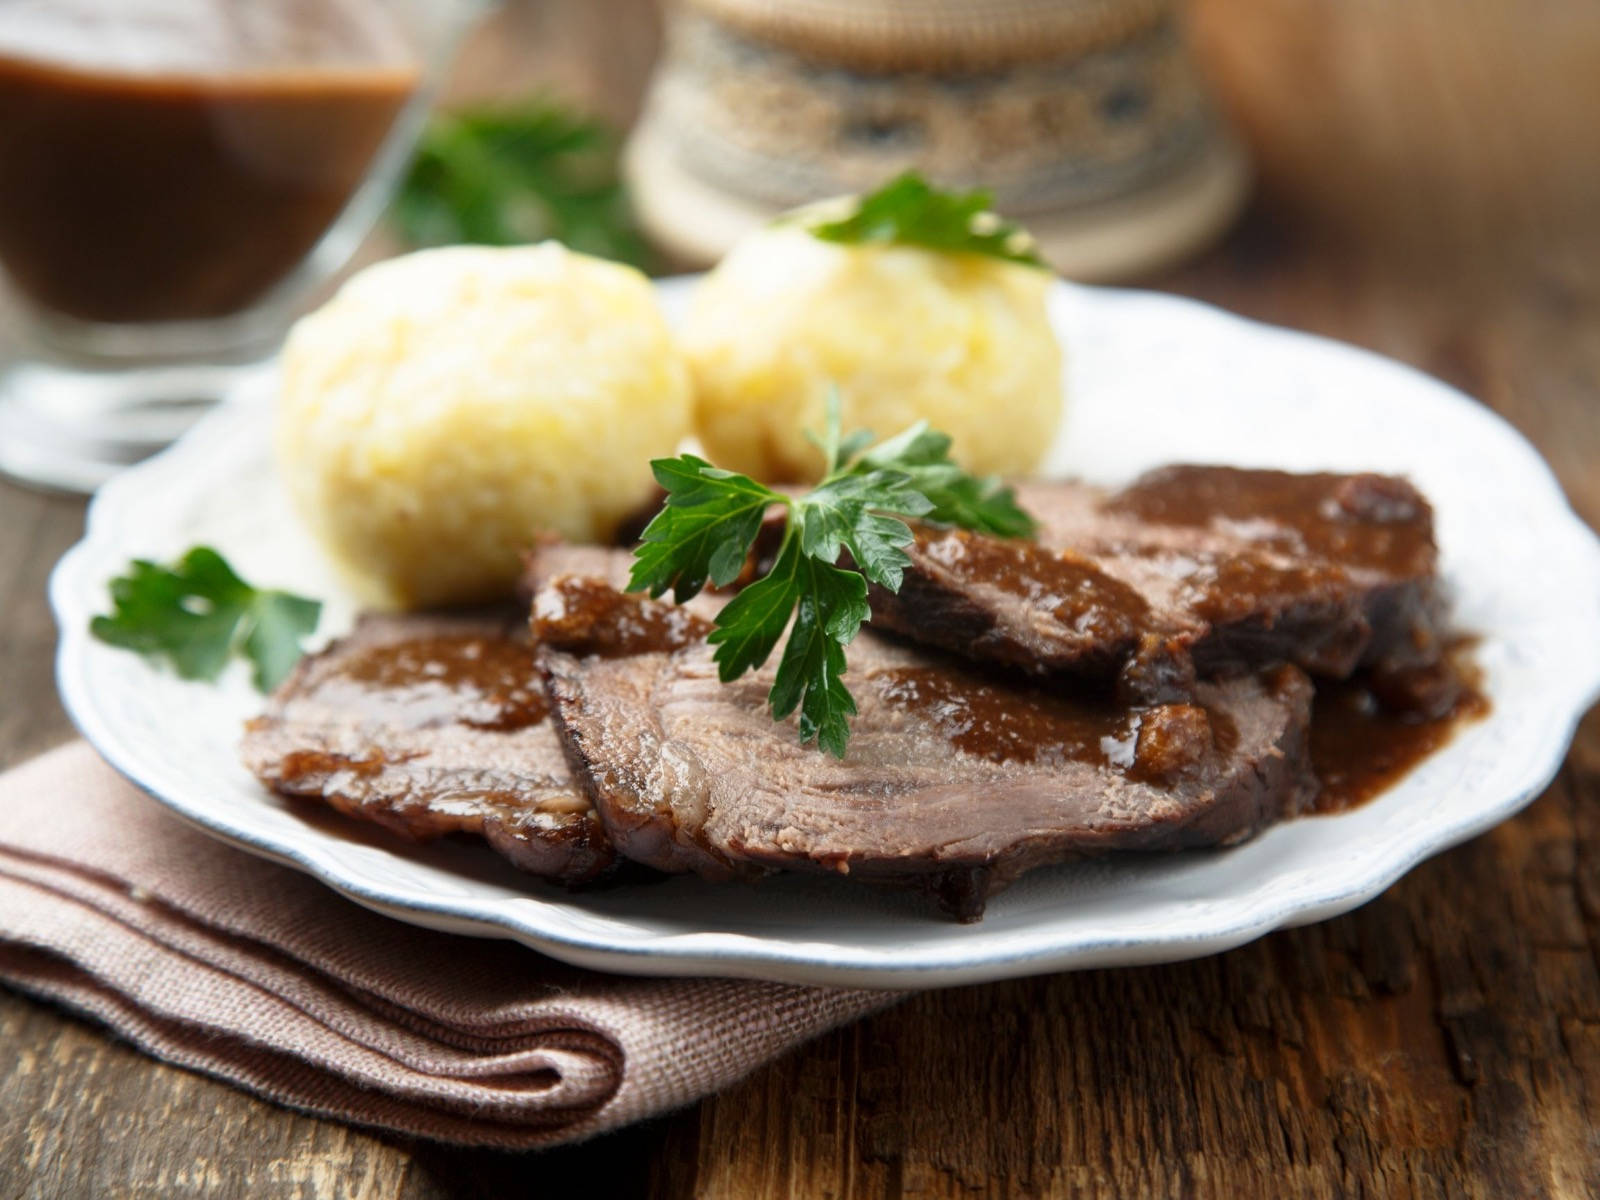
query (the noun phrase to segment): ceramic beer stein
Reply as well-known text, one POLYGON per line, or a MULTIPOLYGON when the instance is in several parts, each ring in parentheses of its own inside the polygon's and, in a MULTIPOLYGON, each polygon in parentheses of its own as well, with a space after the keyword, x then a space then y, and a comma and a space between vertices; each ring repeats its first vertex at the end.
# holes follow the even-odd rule
POLYGON ((982 186, 993 192, 997 209, 1028 224, 1058 270, 1083 280, 1125 277, 1171 262, 1221 232, 1242 205, 1248 174, 1243 155, 1216 112, 1190 60, 1174 0, 679 0, 669 9, 666 48, 627 153, 627 167, 640 216, 650 233, 679 258, 713 262, 745 231, 787 208, 843 193, 871 189, 905 167, 916 167, 944 186, 982 186))

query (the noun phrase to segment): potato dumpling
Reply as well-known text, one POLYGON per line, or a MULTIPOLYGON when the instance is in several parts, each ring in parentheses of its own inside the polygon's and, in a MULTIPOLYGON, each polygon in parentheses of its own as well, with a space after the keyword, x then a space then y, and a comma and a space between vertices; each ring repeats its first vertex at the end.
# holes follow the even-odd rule
POLYGON ((980 474, 1021 475, 1037 467, 1055 435, 1062 411, 1062 358, 1045 310, 1049 273, 994 258, 885 244, 845 245, 820 240, 794 224, 779 224, 746 237, 704 280, 693 298, 681 337, 695 389, 697 432, 716 464, 776 482, 814 480, 824 465, 805 430, 821 428, 828 386, 840 388, 845 431, 864 427, 885 438, 922 418, 954 438, 953 455, 967 469, 980 474))
POLYGON ((671 454, 690 429, 691 403, 686 370, 642 273, 550 244, 522 248, 457 247, 421 252, 374 265, 352 278, 326 306, 297 323, 286 344, 277 431, 277 458, 295 503, 325 547, 369 603, 408 607, 488 600, 512 593, 522 552, 542 530, 580 541, 602 540, 653 494, 649 458, 671 454))

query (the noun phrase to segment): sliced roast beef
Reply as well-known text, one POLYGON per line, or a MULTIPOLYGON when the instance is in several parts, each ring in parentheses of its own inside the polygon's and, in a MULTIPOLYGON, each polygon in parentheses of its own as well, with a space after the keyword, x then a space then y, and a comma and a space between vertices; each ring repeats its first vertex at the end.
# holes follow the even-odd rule
POLYGON ((1175 466, 1154 471, 1115 493, 1073 483, 1024 484, 1017 498, 1041 523, 1036 541, 1013 541, 922 525, 908 551, 914 562, 898 595, 873 589, 873 617, 880 627, 984 661, 1040 675, 1060 673, 1118 682, 1124 696, 1146 701, 1183 699, 1198 679, 1246 673, 1283 661, 1338 679, 1363 666, 1393 679, 1385 694, 1423 708, 1440 702, 1405 680, 1437 678, 1439 603, 1431 510, 1425 499, 1404 480, 1376 475, 1304 474, 1207 466, 1175 466))
POLYGON ((774 664, 729 684, 719 682, 704 617, 609 588, 603 575, 548 571, 534 605, 538 655, 568 750, 614 843, 623 855, 661 870, 722 879, 782 870, 817 871, 924 886, 964 920, 980 916, 986 896, 1031 867, 1086 855, 1229 844, 1301 809, 1313 790, 1305 749, 1311 687, 1299 669, 1196 686, 1189 704, 1130 705, 996 680, 944 655, 863 632, 850 647, 847 680, 859 707, 843 762, 799 742, 793 720, 774 723, 766 703, 774 664))
POLYGON ((520 869, 554 880, 575 884, 596 878, 613 866, 615 852, 568 768, 521 617, 451 616, 366 616, 349 636, 301 662, 247 729, 242 751, 245 763, 267 786, 285 795, 309 797, 420 841, 455 832, 480 835, 520 869))

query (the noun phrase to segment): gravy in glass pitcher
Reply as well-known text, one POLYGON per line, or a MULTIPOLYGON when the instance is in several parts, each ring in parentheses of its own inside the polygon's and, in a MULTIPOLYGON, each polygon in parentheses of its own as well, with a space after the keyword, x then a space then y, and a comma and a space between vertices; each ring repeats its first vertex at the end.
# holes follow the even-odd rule
POLYGON ((400 111, 418 87, 420 70, 414 48, 382 2, 360 0, 0 0, 0 262, 16 289, 42 309, 81 320, 111 323, 196 320, 245 310, 293 271, 332 224, 362 181, 400 111))

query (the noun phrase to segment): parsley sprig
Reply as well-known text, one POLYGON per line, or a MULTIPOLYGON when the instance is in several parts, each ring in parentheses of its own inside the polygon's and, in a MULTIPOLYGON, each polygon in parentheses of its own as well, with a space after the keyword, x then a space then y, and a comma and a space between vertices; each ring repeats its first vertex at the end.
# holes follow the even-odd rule
POLYGON ((239 578, 221 555, 207 547, 194 547, 171 567, 134 559, 126 574, 110 581, 113 613, 92 618, 90 633, 102 641, 152 657, 167 659, 183 679, 215 680, 233 656, 240 653, 252 662, 255 686, 266 692, 279 684, 302 654, 301 639, 316 629, 321 603, 280 591, 256 589, 239 578))
POLYGON ((769 508, 785 508, 785 532, 770 570, 734 597, 719 613, 709 638, 722 682, 763 666, 789 629, 768 701, 775 720, 799 711, 799 737, 843 759, 856 704, 844 683, 846 648, 869 618, 868 581, 898 593, 910 560, 903 550, 914 538, 903 517, 946 523, 1006 537, 1031 535, 1035 524, 997 480, 972 477, 949 459, 951 439, 921 423, 869 449, 871 435, 863 431, 841 437, 838 393, 829 399, 825 432, 814 439, 825 454, 828 473, 811 492, 791 497, 690 454, 651 462, 655 477, 668 494, 666 504, 642 533, 628 587, 658 597, 669 590, 683 603, 707 585, 728 586, 740 575, 769 508), (836 565, 845 550, 857 569, 836 565))
POLYGON ((635 221, 617 166, 618 137, 608 126, 548 98, 535 98, 522 103, 435 114, 430 120, 394 203, 394 215, 403 234, 416 245, 467 243, 510 245, 554 238, 579 251, 648 267, 652 257, 635 221))
POLYGON ((948 252, 968 252, 1041 268, 1047 267, 1027 230, 990 212, 992 197, 987 191, 954 192, 935 189, 917 172, 906 171, 872 193, 859 197, 851 214, 834 220, 812 221, 805 226, 810 233, 823 240, 844 243, 885 243, 917 246, 948 252))

